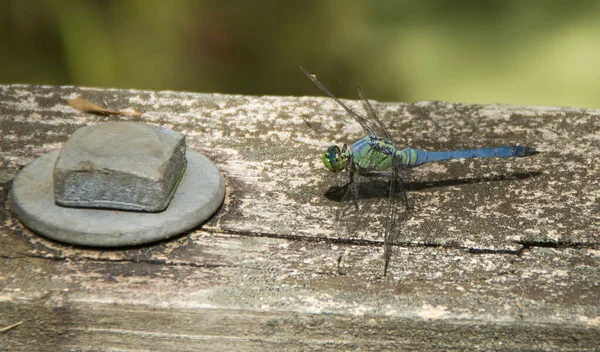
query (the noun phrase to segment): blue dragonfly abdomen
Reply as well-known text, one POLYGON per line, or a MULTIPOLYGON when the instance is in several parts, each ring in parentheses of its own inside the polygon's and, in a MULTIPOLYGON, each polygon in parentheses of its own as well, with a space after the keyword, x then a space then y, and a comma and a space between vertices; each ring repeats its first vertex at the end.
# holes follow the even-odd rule
POLYGON ((351 149, 352 159, 355 167, 359 169, 380 171, 392 168, 392 158, 396 157, 402 167, 409 168, 417 166, 425 163, 445 160, 500 157, 504 158, 526 156, 537 153, 534 148, 523 146, 506 146, 465 150, 445 151, 425 151, 416 149, 408 148, 398 151, 390 141, 379 139, 373 135, 369 135, 359 140, 352 145, 351 149))
POLYGON ((484 158, 490 158, 494 157, 505 158, 527 156, 537 153, 535 149, 527 146, 503 146, 499 147, 449 151, 425 151, 409 148, 404 149, 397 153, 397 157, 399 157, 401 165, 405 167, 414 167, 425 163, 446 160, 461 159, 484 158))

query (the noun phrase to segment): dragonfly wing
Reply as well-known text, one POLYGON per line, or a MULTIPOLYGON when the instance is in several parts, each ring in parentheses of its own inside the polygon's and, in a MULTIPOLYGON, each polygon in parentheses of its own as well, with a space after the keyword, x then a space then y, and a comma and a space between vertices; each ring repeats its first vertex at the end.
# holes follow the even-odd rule
POLYGON ((402 182, 404 169, 402 169, 398 159, 392 158, 392 170, 388 172, 381 172, 369 173, 365 167, 372 164, 368 159, 379 156, 375 149, 370 149, 363 157, 358 165, 363 172, 354 172, 353 181, 349 186, 341 200, 336 217, 336 222, 340 228, 345 228, 348 234, 355 234, 361 230, 373 228, 373 223, 380 220, 383 225, 384 265, 384 277, 387 273, 393 253, 393 247, 399 240, 404 217, 406 216, 407 197, 402 182))
POLYGON ((389 183, 389 195, 387 221, 384 238, 384 276, 386 276, 392 254, 392 246, 400 237, 402 222, 402 218, 408 208, 408 201, 402 181, 402 171, 401 166, 398 160, 394 157, 393 162, 393 171, 389 183))
MULTIPOLYGON (((390 155, 392 159, 392 173, 389 182, 389 195, 387 214, 387 222, 384 237, 384 276, 386 275, 392 255, 392 246, 398 239, 400 235, 402 222, 402 218, 408 205, 408 199, 405 192, 402 181, 402 169, 398 159, 390 155)), ((356 88, 358 95, 369 118, 368 124, 372 126, 372 130, 376 131, 375 135, 388 141, 397 149, 390 135, 383 124, 379 119, 359 85, 356 88)))
POLYGON ((391 141, 391 137, 387 131, 382 123, 377 116, 374 110, 368 100, 365 96, 363 91, 357 83, 356 88, 360 100, 366 112, 369 119, 366 121, 364 123, 369 125, 371 129, 378 138, 384 138, 387 140, 391 141))
POLYGON ((341 203, 336 213, 336 227, 346 229, 347 233, 352 234, 356 232, 360 225, 361 209, 358 202, 359 196, 359 190, 360 178, 358 175, 354 175, 351 183, 347 185, 347 188, 345 193, 341 200, 341 203))
POLYGON ((315 75, 310 74, 305 68, 301 66, 300 68, 306 76, 326 94, 339 104, 342 107, 357 121, 368 134, 374 134, 376 133, 363 117, 360 116, 354 111, 343 103, 330 92, 316 79, 315 75))

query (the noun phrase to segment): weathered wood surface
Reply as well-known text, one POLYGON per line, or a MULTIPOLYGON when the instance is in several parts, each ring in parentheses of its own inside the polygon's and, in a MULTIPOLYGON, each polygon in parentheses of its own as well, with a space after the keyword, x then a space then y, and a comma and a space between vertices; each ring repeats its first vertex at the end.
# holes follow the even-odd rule
POLYGON ((415 205, 396 244, 388 277, 382 278, 382 214, 367 214, 372 224, 355 234, 335 227, 334 214, 339 203, 324 196, 331 187, 346 180, 323 169, 319 155, 332 143, 352 142, 364 135, 357 124, 330 100, 323 98, 257 97, 14 85, 0 87, 0 195, 3 205, 0 222, 0 350, 165 350, 424 350, 471 349, 588 350, 597 348, 600 337, 600 110, 490 105, 486 106, 425 102, 411 104, 373 103, 399 144, 430 150, 457 149, 509 144, 525 144, 538 148, 542 153, 529 158, 456 161, 427 165, 412 170, 406 186, 415 205), (60 147, 75 130, 85 125, 117 120, 142 121, 175 129, 186 134, 188 147, 200 151, 213 160, 227 180, 227 201, 215 217, 201 228, 165 242, 131 249, 104 250, 74 247, 50 241, 25 229, 10 211, 7 201, 12 179, 21 168, 40 155, 60 147), (144 111, 143 117, 106 117, 80 113, 65 105, 65 98, 84 97, 113 109, 133 108, 144 111), (343 275, 338 275, 337 260, 343 252, 343 275))

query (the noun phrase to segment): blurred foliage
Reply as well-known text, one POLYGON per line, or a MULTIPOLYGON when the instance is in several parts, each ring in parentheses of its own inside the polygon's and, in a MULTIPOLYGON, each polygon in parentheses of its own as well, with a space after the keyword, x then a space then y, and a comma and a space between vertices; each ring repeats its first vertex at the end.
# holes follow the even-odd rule
POLYGON ((506 103, 530 105, 566 105, 598 108, 600 39, 600 1, 438 0, 411 1, 407 0, 352 1, 332 0, 278 1, 110 0, 5 0, 0 3, 0 83, 24 83, 210 92, 263 95, 320 95, 319 91, 301 73, 297 66, 304 65, 338 96, 355 99, 354 84, 360 82, 369 98, 385 101, 447 100, 474 103, 506 103))

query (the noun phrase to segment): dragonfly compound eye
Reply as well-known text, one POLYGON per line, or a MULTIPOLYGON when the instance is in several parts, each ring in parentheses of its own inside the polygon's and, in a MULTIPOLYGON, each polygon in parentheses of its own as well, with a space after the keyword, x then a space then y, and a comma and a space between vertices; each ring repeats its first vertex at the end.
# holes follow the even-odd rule
POLYGON ((346 160, 342 154, 339 147, 337 145, 333 145, 328 148, 326 152, 321 156, 323 163, 327 169, 332 172, 339 172, 343 170, 346 166, 346 160))
POLYGON ((342 171, 346 165, 346 160, 344 159, 339 147, 334 145, 329 147, 327 151, 322 155, 322 159, 326 167, 331 171, 335 173, 342 171))
POLYGON ((328 157, 328 153, 324 153, 321 157, 323 162, 327 169, 332 170, 331 164, 329 159, 328 157))

